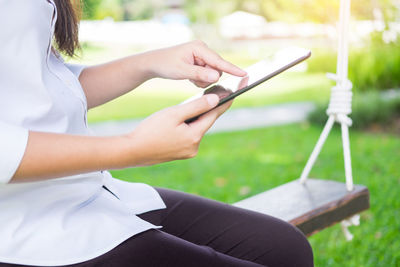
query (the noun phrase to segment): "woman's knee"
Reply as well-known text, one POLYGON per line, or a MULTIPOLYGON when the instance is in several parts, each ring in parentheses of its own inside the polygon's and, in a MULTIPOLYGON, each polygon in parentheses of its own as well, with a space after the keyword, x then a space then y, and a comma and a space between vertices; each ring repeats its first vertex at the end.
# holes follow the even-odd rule
MULTIPOLYGON (((259 260, 263 262, 259 262, 268 266, 276 266, 307 267, 313 267, 313 254, 311 246, 307 239, 301 231, 297 228, 288 223, 283 221, 277 220, 276 224, 280 224, 275 228, 275 233, 272 238, 274 238, 273 243, 272 249, 261 258, 259 260)), ((265 238, 271 238, 271 235, 269 235, 265 238)))
POLYGON ((310 243, 301 231, 294 226, 284 221, 268 216, 269 218, 264 222, 267 222, 263 226, 258 228, 258 237, 256 238, 257 248, 264 248, 257 252, 258 256, 255 253, 253 260, 258 263, 269 266, 286 267, 284 266, 297 267, 313 267, 313 254, 310 243))
POLYGON ((290 225, 291 228, 295 230, 293 232, 290 236, 291 241, 287 249, 288 257, 293 259, 290 266, 309 267, 313 266, 313 255, 312 248, 308 240, 300 230, 294 226, 290 225))

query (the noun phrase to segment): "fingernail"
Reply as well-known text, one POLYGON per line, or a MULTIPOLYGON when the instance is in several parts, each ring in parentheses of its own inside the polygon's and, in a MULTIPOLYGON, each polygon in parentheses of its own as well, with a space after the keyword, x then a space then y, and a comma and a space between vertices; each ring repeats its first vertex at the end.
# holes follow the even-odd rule
POLYGON ((216 72, 214 71, 209 73, 207 78, 208 82, 216 82, 219 78, 219 74, 216 72))
POLYGON ((206 94, 207 100, 207 101, 209 104, 209 105, 213 107, 217 105, 219 101, 219 97, 215 94, 208 94, 207 96, 206 94))

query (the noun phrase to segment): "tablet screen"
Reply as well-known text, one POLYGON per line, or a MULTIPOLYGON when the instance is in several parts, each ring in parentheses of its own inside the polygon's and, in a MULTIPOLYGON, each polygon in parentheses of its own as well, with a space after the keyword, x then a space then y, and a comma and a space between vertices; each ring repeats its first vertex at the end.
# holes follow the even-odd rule
POLYGON ((202 92, 184 101, 183 103, 189 102, 206 94, 215 94, 219 96, 220 100, 218 106, 223 104, 243 93, 251 89, 273 77, 290 68, 310 57, 311 53, 310 50, 299 48, 290 48, 281 50, 270 57, 246 68, 247 76, 243 77, 239 77, 230 75, 216 84, 211 86, 202 92))
POLYGON ((186 100, 184 103, 188 102, 200 97, 205 94, 210 94, 212 93, 218 95, 220 99, 220 105, 230 100, 244 92, 260 84, 284 71, 308 58, 311 53, 309 50, 301 48, 288 48, 279 51, 269 58, 250 66, 244 70, 249 74, 244 77, 239 77, 230 75, 216 84, 211 86, 202 92, 186 100))
POLYGON ((223 80, 217 84, 210 87, 203 92, 203 94, 208 94, 213 93, 219 96, 220 100, 225 98, 249 86, 253 85, 258 81, 263 79, 267 74, 273 70, 265 72, 272 66, 266 61, 261 61, 245 69, 248 74, 247 76, 243 77, 230 76, 230 77, 223 80))

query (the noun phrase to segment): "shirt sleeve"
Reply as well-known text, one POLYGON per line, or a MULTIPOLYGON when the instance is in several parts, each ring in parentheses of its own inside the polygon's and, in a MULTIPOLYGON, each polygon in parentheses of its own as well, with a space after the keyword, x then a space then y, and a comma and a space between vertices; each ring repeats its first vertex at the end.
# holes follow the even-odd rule
POLYGON ((8 183, 14 175, 16 171, 19 166, 25 152, 28 140, 29 133, 27 129, 2 122, 0 120, 0 185, 3 184, 8 183))
POLYGON ((85 67, 86 69, 86 65, 75 64, 65 63, 64 63, 67 68, 68 68, 78 79, 81 73, 84 69, 85 67))

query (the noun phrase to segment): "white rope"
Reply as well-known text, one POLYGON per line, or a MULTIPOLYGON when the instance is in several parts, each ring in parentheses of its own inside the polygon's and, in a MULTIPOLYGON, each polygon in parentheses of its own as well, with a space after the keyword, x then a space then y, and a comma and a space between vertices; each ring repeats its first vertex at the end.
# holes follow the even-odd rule
MULTIPOLYGON (((300 177, 300 183, 304 184, 334 124, 336 122, 341 124, 342 139, 344 158, 346 185, 347 192, 354 189, 352 173, 350 147, 349 132, 348 128, 352 125, 352 121, 348 116, 352 110, 352 83, 347 79, 348 71, 348 47, 349 33, 350 11, 350 0, 340 0, 339 38, 337 64, 337 74, 328 74, 328 78, 336 81, 336 85, 332 88, 329 105, 327 110, 328 120, 300 177)), ((352 225, 359 225, 360 221, 360 217, 358 214, 341 222, 342 229, 345 236, 348 241, 352 240, 353 236, 347 228, 352 225)))
POLYGON ((311 154, 310 158, 309 158, 305 167, 302 172, 301 176, 300 177, 300 183, 303 184, 305 183, 314 164, 330 132, 332 128, 335 121, 335 120, 334 116, 329 116, 329 118, 325 126, 315 147, 311 154))
POLYGON ((348 228, 351 226, 359 226, 360 224, 360 215, 358 214, 355 215, 341 222, 341 227, 347 241, 351 241, 352 240, 354 236, 351 233, 348 228))
POLYGON ((346 124, 349 128, 352 124, 352 120, 348 116, 352 111, 351 107, 352 103, 352 83, 347 79, 343 81, 339 80, 337 76, 330 73, 326 76, 331 79, 336 81, 337 85, 333 87, 331 91, 331 95, 329 105, 327 111, 327 113, 330 117, 331 115, 335 117, 335 121, 342 124, 346 124))
POLYGON ((329 105, 327 111, 329 118, 312 153, 300 177, 300 181, 303 185, 305 183, 312 168, 333 126, 334 122, 337 122, 341 124, 344 159, 346 183, 346 189, 351 192, 354 188, 353 181, 351 163, 350 144, 348 127, 352 126, 352 120, 347 116, 351 113, 352 97, 352 83, 347 79, 341 82, 335 74, 328 74, 328 78, 332 79, 336 81, 336 86, 332 87, 329 105))
POLYGON ((311 155, 300 177, 300 181, 303 185, 305 183, 314 164, 335 122, 341 123, 342 138, 344 158, 346 185, 346 190, 351 191, 354 189, 351 164, 350 144, 348 127, 352 126, 352 121, 348 115, 351 114, 352 96, 352 83, 347 79, 348 71, 348 54, 350 11, 350 0, 340 0, 339 38, 338 46, 337 69, 337 74, 328 74, 328 78, 336 81, 336 85, 332 88, 329 105, 327 111, 329 118, 311 155))

